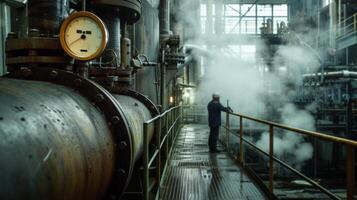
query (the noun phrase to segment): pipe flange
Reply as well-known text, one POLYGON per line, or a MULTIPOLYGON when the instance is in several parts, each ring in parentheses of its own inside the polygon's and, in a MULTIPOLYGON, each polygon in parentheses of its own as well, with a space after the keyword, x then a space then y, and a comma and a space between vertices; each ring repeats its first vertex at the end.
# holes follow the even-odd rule
MULTIPOLYGON (((126 23, 130 25, 135 23, 140 19, 141 15, 141 8, 142 10, 141 4, 142 4, 141 0, 92 0, 91 3, 95 6, 103 6, 107 7, 114 8, 113 13, 116 13, 122 20, 126 21, 126 23), (117 10, 119 12, 114 12, 117 10)), ((97 9, 97 7, 94 8, 97 9)))
POLYGON ((146 106, 150 112, 153 117, 155 117, 160 114, 160 112, 155 103, 153 102, 147 97, 140 93, 136 92, 132 90, 126 89, 117 89, 111 88, 110 91, 111 92, 115 94, 124 95, 129 96, 138 100, 146 106))
POLYGON ((68 87, 73 89, 78 92, 86 98, 102 111, 107 121, 115 142, 115 151, 117 156, 115 159, 115 170, 111 188, 109 192, 109 196, 120 196, 126 188, 132 175, 133 167, 131 164, 134 158, 132 147, 132 144, 129 127, 125 117, 121 106, 110 93, 98 84, 88 79, 66 71, 50 68, 29 68, 25 67, 5 75, 5 77, 17 79, 39 81, 48 82, 68 87))

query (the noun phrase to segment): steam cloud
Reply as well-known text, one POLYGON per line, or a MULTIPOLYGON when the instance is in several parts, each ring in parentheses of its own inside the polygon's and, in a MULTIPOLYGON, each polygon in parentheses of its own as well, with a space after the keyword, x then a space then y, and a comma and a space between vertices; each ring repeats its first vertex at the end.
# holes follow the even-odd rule
MULTIPOLYGON (((210 101, 212 92, 220 92, 222 104, 226 104, 225 100, 229 99, 230 106, 237 112, 276 121, 289 125, 309 130, 315 130, 314 119, 307 108, 298 108, 291 102, 296 93, 294 89, 302 84, 302 74, 315 72, 319 66, 319 61, 317 56, 308 48, 302 45, 288 45, 279 47, 273 59, 272 70, 268 70, 268 66, 262 60, 259 52, 268 51, 266 46, 259 39, 255 41, 255 49, 251 46, 241 46, 239 53, 236 48, 230 48, 231 41, 227 41, 223 36, 217 35, 206 35, 202 37, 198 34, 201 32, 200 24, 191 17, 197 15, 197 9, 189 10, 187 4, 191 1, 183 0, 185 7, 185 15, 178 15, 178 20, 186 24, 190 22, 191 26, 188 28, 196 28, 197 36, 195 41, 190 40, 188 43, 200 46, 209 52, 209 58, 206 58, 204 64, 204 75, 200 84, 196 92, 196 103, 205 105, 210 101), (255 60, 244 57, 248 51, 256 52, 255 60), (276 112, 275 119, 270 119, 272 110, 276 112), (195 14, 187 14, 191 12, 195 14)), ((301 135, 286 132, 281 134, 276 134, 274 139, 275 147, 274 152, 276 156, 280 157, 285 156, 289 156, 289 162, 299 168, 306 161, 312 158, 313 152, 313 148, 311 144, 305 141, 301 135)), ((263 150, 268 152, 269 144, 269 134, 263 132, 255 144, 263 150)), ((245 40, 245 38, 236 38, 236 40, 245 40)), ((200 60, 200 55, 196 55, 197 60, 200 60)), ((180 8, 176 11, 180 12, 180 8)))

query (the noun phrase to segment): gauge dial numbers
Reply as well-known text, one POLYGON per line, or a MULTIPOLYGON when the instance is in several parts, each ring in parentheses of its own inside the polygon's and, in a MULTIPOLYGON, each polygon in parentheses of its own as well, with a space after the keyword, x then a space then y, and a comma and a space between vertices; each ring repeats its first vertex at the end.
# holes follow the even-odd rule
POLYGON ((106 46, 108 39, 108 35, 107 30, 102 20, 92 13, 85 11, 81 11, 75 13, 71 15, 65 20, 61 26, 60 33, 60 41, 63 48, 66 53, 73 58, 77 60, 86 61, 92 60, 96 58, 102 54, 106 46))

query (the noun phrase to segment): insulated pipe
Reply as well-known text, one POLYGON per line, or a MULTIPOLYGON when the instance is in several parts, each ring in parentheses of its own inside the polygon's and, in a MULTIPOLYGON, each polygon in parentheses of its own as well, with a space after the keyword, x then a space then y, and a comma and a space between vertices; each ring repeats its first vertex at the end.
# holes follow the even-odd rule
POLYGON ((184 63, 178 65, 177 69, 180 70, 187 66, 193 62, 194 62, 194 54, 197 54, 208 58, 212 57, 212 54, 207 50, 199 46, 190 44, 188 44, 184 46, 184 50, 187 55, 188 53, 188 56, 186 56, 185 61, 184 63))
POLYGON ((347 78, 357 78, 357 72, 356 72, 345 70, 342 71, 332 72, 319 73, 313 74, 305 74, 302 76, 306 79, 310 79, 322 76, 327 79, 347 78))
MULTIPOLYGON (((19 80, 6 78, 0 78, 0 138, 0 170, 0 199, 53 199, 80 200, 103 199, 108 196, 108 191, 121 194, 130 179, 131 171, 126 171, 124 175, 118 176, 118 170, 115 163, 125 163, 132 170, 143 149, 143 131, 142 126, 145 121, 154 117, 157 110, 149 101, 137 93, 133 96, 125 95, 114 95, 110 98, 116 99, 122 111, 121 119, 125 121, 126 130, 119 130, 122 134, 129 133, 130 143, 118 142, 110 126, 113 121, 108 121, 106 113, 76 91, 65 86, 44 82, 19 80), (130 148, 131 157, 122 156, 120 148, 130 148), (118 181, 123 183, 118 185, 118 181)), ((150 140, 153 135, 153 127, 149 127, 149 133, 150 140)))
POLYGON ((177 67, 178 72, 179 71, 189 65, 194 62, 194 59, 192 55, 188 55, 187 57, 186 55, 185 62, 181 64, 180 63, 177 67))

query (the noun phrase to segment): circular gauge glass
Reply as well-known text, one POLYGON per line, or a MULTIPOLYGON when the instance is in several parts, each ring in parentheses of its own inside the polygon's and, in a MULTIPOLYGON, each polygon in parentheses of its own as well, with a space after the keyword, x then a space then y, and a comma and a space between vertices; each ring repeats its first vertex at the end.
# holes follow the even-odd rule
POLYGON ((62 23, 60 34, 60 39, 62 47, 68 55, 77 60, 87 61, 92 60, 96 58, 101 55, 105 48, 108 40, 107 30, 104 24, 97 16, 92 13, 83 11, 72 14, 62 23))

